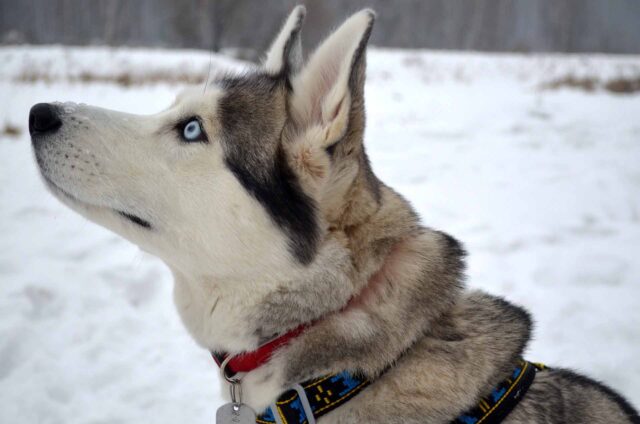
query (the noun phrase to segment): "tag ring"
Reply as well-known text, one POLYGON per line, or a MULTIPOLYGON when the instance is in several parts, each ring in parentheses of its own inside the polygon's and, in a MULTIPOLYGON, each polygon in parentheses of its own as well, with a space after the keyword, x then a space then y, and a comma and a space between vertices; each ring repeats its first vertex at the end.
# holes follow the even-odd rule
POLYGON ((240 378, 238 377, 229 376, 227 373, 226 367, 230 361, 233 357, 231 354, 224 359, 220 365, 220 369, 222 377, 229 383, 232 385, 235 385, 240 383, 240 378))
POLYGON ((238 377, 231 377, 227 375, 226 368, 229 362, 233 358, 230 354, 228 357, 223 360, 220 366, 221 373, 223 378, 229 383, 230 397, 234 406, 234 411, 242 402, 242 392, 241 379, 238 377))
POLYGON ((235 407, 242 404, 242 385, 237 382, 236 383, 232 383, 229 387, 231 400, 235 407))

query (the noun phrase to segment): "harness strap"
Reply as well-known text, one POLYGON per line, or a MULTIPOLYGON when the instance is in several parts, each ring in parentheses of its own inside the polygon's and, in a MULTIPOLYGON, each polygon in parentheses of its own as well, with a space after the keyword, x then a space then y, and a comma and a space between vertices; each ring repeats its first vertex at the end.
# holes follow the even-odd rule
POLYGON ((521 359, 510 377, 506 379, 496 386, 488 396, 482 398, 478 401, 477 405, 451 422, 451 424, 497 424, 503 421, 525 395, 535 378, 537 371, 548 369, 542 364, 535 364, 521 359))
MULTIPOLYGON (((347 372, 310 380, 287 391, 261 415, 256 420, 257 424, 314 424, 318 418, 337 408, 355 396, 371 382, 356 375, 352 375, 347 372)), ((498 384, 489 395, 480 399, 477 405, 451 422, 451 424, 497 424, 503 421, 525 395, 533 381, 537 372, 548 369, 543 365, 523 360, 519 360, 517 365, 510 377, 498 384)))
POLYGON ((361 377, 344 372, 342 373, 310 380, 287 391, 261 415, 255 421, 260 424, 314 424, 317 419, 342 405, 356 395, 371 382, 361 377))

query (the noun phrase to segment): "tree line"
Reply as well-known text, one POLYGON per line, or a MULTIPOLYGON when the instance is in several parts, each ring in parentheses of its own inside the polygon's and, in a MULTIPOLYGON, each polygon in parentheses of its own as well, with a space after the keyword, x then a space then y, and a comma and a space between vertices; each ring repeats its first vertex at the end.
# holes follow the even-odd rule
POLYGON ((217 51, 228 48, 243 49, 250 55, 265 49, 286 15, 295 4, 304 3, 309 9, 303 37, 307 47, 314 45, 346 15, 363 7, 372 7, 379 13, 372 39, 374 45, 392 47, 495 51, 640 53, 640 1, 636 0, 301 0, 0 0, 0 42, 4 44, 28 43, 39 44, 138 46, 206 49, 217 51))

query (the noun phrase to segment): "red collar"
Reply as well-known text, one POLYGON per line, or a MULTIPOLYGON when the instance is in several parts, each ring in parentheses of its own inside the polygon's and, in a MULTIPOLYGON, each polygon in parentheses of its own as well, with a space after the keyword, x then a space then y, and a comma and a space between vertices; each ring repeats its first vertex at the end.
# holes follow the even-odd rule
MULTIPOLYGON (((253 351, 243 353, 233 357, 227 364, 225 370, 230 377, 239 372, 249 372, 267 363, 275 351, 302 333, 307 326, 302 325, 262 345, 257 349, 253 351)), ((228 353, 222 353, 212 352, 212 355, 219 367, 222 363, 229 355, 228 353)))

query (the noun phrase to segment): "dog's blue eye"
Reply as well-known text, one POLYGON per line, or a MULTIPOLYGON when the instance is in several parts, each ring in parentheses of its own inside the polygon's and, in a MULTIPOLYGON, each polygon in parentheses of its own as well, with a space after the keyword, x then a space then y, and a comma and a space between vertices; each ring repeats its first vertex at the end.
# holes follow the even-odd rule
POLYGON ((195 119, 190 121, 184 126, 183 131, 183 136, 185 140, 190 141, 196 141, 201 139, 203 134, 201 126, 198 120, 195 119))

